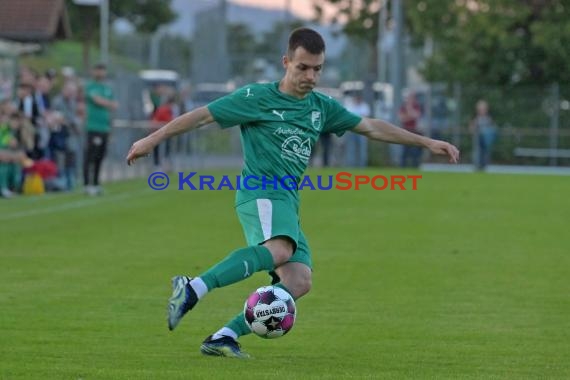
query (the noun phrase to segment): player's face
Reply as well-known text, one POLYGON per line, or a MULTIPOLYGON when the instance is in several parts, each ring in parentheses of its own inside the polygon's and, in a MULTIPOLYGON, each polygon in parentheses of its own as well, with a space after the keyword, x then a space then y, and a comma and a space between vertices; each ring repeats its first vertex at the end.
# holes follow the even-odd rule
POLYGON ((324 53, 317 54, 317 55, 309 53, 303 47, 298 47, 294 52, 292 57, 286 56, 283 59, 283 63, 286 70, 285 78, 289 88, 291 88, 296 95, 303 96, 310 92, 318 83, 324 63, 324 53))

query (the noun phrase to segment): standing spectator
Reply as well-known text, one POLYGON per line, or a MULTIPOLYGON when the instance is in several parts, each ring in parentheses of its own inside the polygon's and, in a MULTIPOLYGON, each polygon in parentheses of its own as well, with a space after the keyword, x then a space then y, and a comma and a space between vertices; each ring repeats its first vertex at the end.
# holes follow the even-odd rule
POLYGON ((59 112, 63 115, 62 132, 65 137, 64 143, 62 147, 63 155, 63 162, 59 163, 58 168, 60 171, 60 178, 65 180, 65 186, 68 191, 74 189, 77 173, 77 158, 80 147, 80 133, 81 119, 78 114, 78 103, 77 98, 78 88, 75 82, 71 81, 66 81, 60 94, 53 99, 53 109, 59 112))
MULTIPOLYGON (((153 112, 151 133, 153 133, 172 120, 179 115, 176 95, 173 94, 168 97, 165 103, 160 106, 153 112)), ((155 167, 159 167, 161 163, 160 145, 156 145, 153 150, 153 158, 155 167)), ((164 158, 168 159, 170 152, 170 142, 168 139, 164 144, 164 158)))
MULTIPOLYGON (((77 158, 80 146, 80 132, 81 120, 78 115, 77 106, 77 85, 71 81, 67 81, 63 86, 60 94, 53 99, 53 110, 59 112, 63 117, 61 128, 59 132, 60 142, 58 146, 60 154, 56 161, 58 165, 59 176, 61 180, 65 181, 65 189, 69 191, 74 189, 77 175, 77 158)), ((52 133, 52 143, 54 136, 59 136, 52 133)))
MULTIPOLYGON (((363 167, 367 166, 368 160, 368 152, 367 137, 354 133, 347 134, 346 145, 346 162, 348 166, 357 167, 363 167)), ((346 109, 355 114, 362 117, 371 117, 371 112, 370 107, 363 99, 362 94, 356 94, 353 98, 348 101, 346 105, 346 109)))
POLYGON ((38 148, 42 153, 42 157, 52 158, 49 155, 49 146, 51 131, 48 125, 46 118, 51 109, 51 98, 50 94, 52 87, 52 80, 50 76, 51 74, 46 73, 37 77, 35 84, 34 100, 37 106, 40 118, 36 123, 36 125, 38 136, 38 143, 37 141, 38 148))
MULTIPOLYGON (((44 128, 43 115, 34 95, 34 84, 32 83, 21 81, 17 90, 17 105, 18 109, 33 127, 34 133, 34 137, 33 146, 27 150, 27 154, 33 159, 42 159, 45 155, 45 149, 47 145, 44 146, 42 130, 41 128, 44 128)), ((29 78, 28 74, 25 78, 29 78)))
POLYGON ((14 111, 9 115, 0 115, 0 197, 11 198, 15 192, 20 191, 21 181, 21 176, 22 168, 28 160, 23 151, 21 141, 21 128, 25 120, 24 116, 18 111, 14 111))
POLYGON ((105 64, 97 64, 92 71, 93 80, 87 84, 85 91, 85 100, 87 109, 86 128, 87 133, 84 166, 83 170, 85 191, 89 195, 98 195, 102 193, 102 189, 100 186, 100 173, 101 165, 106 153, 106 148, 109 135, 111 128, 111 112, 118 108, 118 104, 114 99, 114 95, 111 87, 104 82, 107 76, 107 69, 105 64))
MULTIPOLYGON (((399 117, 402 127, 408 131, 420 135, 419 127, 419 123, 421 116, 421 108, 419 104, 416 100, 415 92, 410 92, 406 97, 404 102, 399 109, 399 117)), ((418 146, 411 146, 407 145, 403 147, 401 163, 402 168, 408 166, 408 161, 411 160, 411 166, 415 168, 419 167, 422 153, 422 148, 418 146)))
POLYGON ((432 107, 431 124, 431 137, 438 140, 442 138, 443 132, 447 129, 448 117, 448 109, 445 97, 440 97, 435 101, 435 105, 432 107))
POLYGON ((476 115, 469 125, 469 131, 473 134, 474 144, 474 151, 475 155, 474 160, 479 170, 484 170, 490 161, 492 148, 496 138, 496 126, 490 114, 488 102, 481 99, 476 104, 476 115))

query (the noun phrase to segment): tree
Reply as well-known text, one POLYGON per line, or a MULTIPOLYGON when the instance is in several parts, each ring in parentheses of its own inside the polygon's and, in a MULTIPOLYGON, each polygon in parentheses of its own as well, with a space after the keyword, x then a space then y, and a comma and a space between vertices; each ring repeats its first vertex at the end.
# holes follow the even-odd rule
POLYGON ((231 64, 232 76, 247 80, 255 80, 260 66, 264 66, 257 63, 263 60, 268 64, 280 65, 280 58, 285 52, 288 34, 291 30, 304 25, 299 21, 293 21, 291 22, 278 22, 273 25, 273 28, 260 34, 259 36, 255 34, 247 24, 238 23, 228 25, 228 43, 229 55, 232 60, 231 64))
MULTIPOLYGON (((430 1, 424 0, 405 0, 404 4, 407 30, 416 46, 422 44, 429 37, 435 44, 434 54, 427 59, 423 71, 427 80, 432 81, 493 84, 500 85, 529 84, 542 84, 546 82, 570 82, 570 71, 562 69, 570 58, 570 25, 567 21, 570 15, 570 5, 567 0, 447 0, 430 1)), ((322 5, 327 3, 337 8, 332 22, 344 21, 343 30, 348 36, 365 40, 373 50, 377 35, 377 23, 380 0, 313 0, 319 19, 323 19, 322 5)))
MULTIPOLYGON (((119 18, 125 19, 132 23, 138 32, 152 34, 162 25, 167 24, 175 20, 177 16, 171 9, 171 0, 109 0, 110 20, 112 22, 119 18)), ((98 26, 99 9, 95 6, 82 6, 75 4, 74 0, 66 0, 72 28, 73 31, 82 30, 85 19, 79 16, 85 12, 93 22, 93 24, 98 26)))
POLYGON ((302 21, 296 20, 289 22, 276 22, 271 30, 269 30, 263 33, 256 49, 258 55, 265 58, 270 61, 278 60, 280 63, 280 58, 286 53, 288 37, 291 30, 298 28, 304 25, 302 21))
MULTIPOLYGON (((336 8, 336 12, 333 16, 331 22, 336 25, 342 25, 342 32, 352 39, 356 40, 357 44, 364 44, 370 51, 376 52, 377 46, 379 13, 382 5, 388 1, 374 0, 313 0, 313 5, 316 15, 316 21, 325 21, 324 6, 326 4, 332 5, 336 8)), ((376 62, 377 54, 375 53, 370 55, 370 59, 368 63, 368 71, 375 74, 377 67, 376 62)))
POLYGON ((503 85, 522 84, 541 84, 554 81, 569 81, 570 75, 566 70, 560 70, 561 65, 570 57, 570 28, 566 21, 568 17, 568 5, 564 6, 562 0, 497 0, 489 1, 475 0, 428 2, 415 0, 410 2, 416 4, 416 11, 409 14, 416 35, 431 35, 436 43, 435 55, 427 62, 425 73, 428 78, 434 80, 444 79, 465 82, 478 82, 503 85))
MULTIPOLYGON (((171 9, 171 0, 109 0, 110 22, 112 23, 115 19, 123 18, 132 23, 138 32, 151 34, 157 31, 160 26, 172 22, 177 16, 171 9)), ((75 34, 76 38, 82 40, 84 44, 84 63, 86 67, 89 65, 89 48, 94 36, 97 35, 99 28, 99 7, 93 6, 82 6, 75 4, 74 0, 66 0, 72 31, 82 31, 82 33, 75 34)))
POLYGON ((254 33, 250 29, 247 24, 238 23, 228 25, 228 45, 229 55, 232 59, 231 66, 231 71, 233 76, 246 76, 251 74, 251 67, 256 48, 256 41, 254 33))

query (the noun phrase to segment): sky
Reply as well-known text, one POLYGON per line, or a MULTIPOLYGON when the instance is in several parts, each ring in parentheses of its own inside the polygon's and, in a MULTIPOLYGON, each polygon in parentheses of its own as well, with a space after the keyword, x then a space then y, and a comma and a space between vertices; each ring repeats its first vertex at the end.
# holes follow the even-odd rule
POLYGON ((311 18, 313 15, 313 8, 311 0, 231 0, 233 3, 260 7, 276 9, 284 9, 288 1, 290 2, 291 8, 294 13, 304 18, 311 18))

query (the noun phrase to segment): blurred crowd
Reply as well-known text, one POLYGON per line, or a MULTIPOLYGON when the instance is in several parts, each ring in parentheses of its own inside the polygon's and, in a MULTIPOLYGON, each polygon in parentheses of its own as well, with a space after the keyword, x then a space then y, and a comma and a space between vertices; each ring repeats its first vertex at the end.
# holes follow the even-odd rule
MULTIPOLYGON (((0 198, 10 198, 17 194, 40 194, 46 191, 71 191, 76 188, 78 177, 83 179, 83 190, 89 195, 100 195, 102 191, 99 181, 102 162, 106 154, 112 116, 119 106, 115 100, 111 86, 106 83, 107 75, 106 67, 100 64, 93 67, 90 81, 82 81, 70 67, 40 72, 28 67, 21 67, 17 79, 17 88, 13 97, 0 101, 0 198)), ((349 132, 341 138, 327 134, 321 135, 312 163, 319 162, 319 166, 365 167, 369 165, 369 148, 365 137, 349 132)), ((444 100, 435 102, 430 110, 429 128, 426 128, 426 111, 424 102, 420 101, 416 93, 410 91, 406 95, 397 113, 397 124, 410 132, 439 139, 448 124, 449 113, 444 100)), ((151 133, 183 113, 202 104, 194 103, 188 95, 174 86, 162 83, 156 83, 147 88, 145 106, 151 133)), ((475 108, 474 117, 469 126, 473 139, 476 166, 482 170, 490 163, 492 149, 498 133, 486 100, 480 99, 475 108)), ((360 91, 344 95, 342 102, 348 110, 363 117, 386 117, 365 102, 360 91)), ((418 168, 421 164, 424 153, 420 147, 404 146, 397 161, 401 167, 418 168)), ((171 141, 166 141, 155 148, 152 157, 154 165, 164 171, 169 170, 169 157, 171 153, 171 141)))
POLYGON ((18 76, 16 92, 14 98, 4 99, 0 104, 0 195, 4 198, 9 198, 18 193, 40 193, 46 191, 68 191, 75 188, 78 169, 78 159, 81 149, 80 132, 86 116, 86 106, 82 83, 71 68, 63 68, 59 71, 55 70, 40 72, 28 67, 21 67, 18 76))

